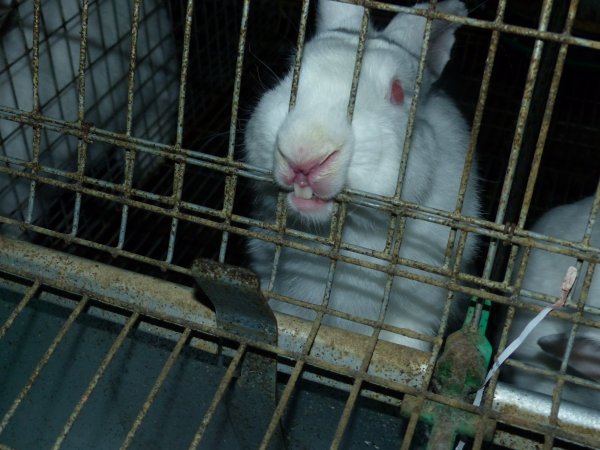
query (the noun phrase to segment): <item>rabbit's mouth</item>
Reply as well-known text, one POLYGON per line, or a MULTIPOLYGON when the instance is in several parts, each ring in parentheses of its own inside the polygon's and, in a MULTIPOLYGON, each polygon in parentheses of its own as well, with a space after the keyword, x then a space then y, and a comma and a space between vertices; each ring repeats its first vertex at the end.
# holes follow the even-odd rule
POLYGON ((331 199, 324 199, 316 196, 310 187, 299 188, 295 184, 295 191, 288 194, 288 203, 292 209, 301 215, 313 218, 318 220, 323 219, 328 216, 333 202, 331 199))

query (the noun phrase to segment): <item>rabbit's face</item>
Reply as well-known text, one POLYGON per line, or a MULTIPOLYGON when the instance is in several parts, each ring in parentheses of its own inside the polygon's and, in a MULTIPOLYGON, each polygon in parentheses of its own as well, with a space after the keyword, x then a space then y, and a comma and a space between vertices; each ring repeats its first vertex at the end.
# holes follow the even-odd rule
MULTIPOLYGON (((389 197, 395 193, 408 117, 418 65, 418 60, 425 22, 424 18, 406 15, 397 15, 383 31, 370 30, 365 46, 352 121, 347 116, 358 45, 358 31, 364 8, 335 2, 321 1, 317 36, 305 46, 296 100, 293 109, 289 109, 292 78, 291 72, 273 89, 263 96, 248 124, 245 138, 247 161, 256 166, 273 170, 274 178, 280 187, 288 191, 288 207, 303 217, 317 222, 329 220, 334 198, 344 187, 389 197)), ((453 29, 446 26, 431 40, 427 63, 421 87, 422 97, 446 63, 454 39, 453 29)), ((410 198, 418 197, 418 193, 427 188, 426 176, 416 176, 422 172, 428 174, 430 161, 414 161, 420 156, 410 157, 416 174, 405 183, 404 192, 410 188, 410 198)), ((449 1, 443 4, 461 12, 464 8, 459 2, 449 1)))
MULTIPOLYGON (((288 191, 288 205, 293 212, 315 221, 327 220, 331 213, 333 198, 346 187, 383 195, 393 195, 395 189, 416 62, 400 66, 397 61, 406 61, 407 55, 390 43, 369 38, 363 61, 352 122, 348 118, 348 109, 356 52, 356 35, 331 33, 308 44, 305 50, 296 103, 288 113, 288 103, 291 81, 291 74, 272 91, 266 94, 256 111, 252 121, 270 129, 261 129, 261 153, 271 149, 270 155, 263 154, 262 161, 251 161, 273 169, 274 178, 280 187, 288 191), (278 104, 277 99, 286 101, 278 104)), ((249 153, 256 145, 247 133, 247 145, 249 153)))

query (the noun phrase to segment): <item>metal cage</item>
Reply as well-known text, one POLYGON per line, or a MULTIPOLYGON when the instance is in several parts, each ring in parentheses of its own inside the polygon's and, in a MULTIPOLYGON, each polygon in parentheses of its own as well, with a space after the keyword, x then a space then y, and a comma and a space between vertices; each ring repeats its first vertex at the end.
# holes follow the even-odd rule
POLYGON ((398 12, 461 24, 452 57, 439 83, 459 105, 472 128, 462 183, 465 188, 472 161, 479 161, 484 208, 481 217, 463 216, 460 198, 454 211, 437 210, 390 197, 345 189, 338 197, 328 237, 288 227, 284 201, 270 220, 257 220, 251 212, 250 183, 273 183, 272 173, 243 162, 243 129, 258 96, 288 70, 289 56, 295 47, 294 75, 301 77, 302 49, 313 28, 315 2, 251 0, 67 0, 0 0, 0 449, 44 448, 454 448, 461 439, 471 448, 600 448, 600 405, 575 405, 560 398, 565 383, 600 392, 600 384, 568 370, 566 362, 553 372, 510 358, 503 366, 551 380, 557 387, 551 397, 510 385, 499 372, 493 376, 480 407, 436 389, 432 380, 445 351, 451 302, 462 297, 477 298, 476 317, 491 313, 488 334, 497 356, 505 349, 515 312, 542 310, 523 299, 554 303, 554 296, 522 288, 531 249, 575 257, 584 285, 581 295, 551 315, 572 324, 568 356, 578 326, 600 329, 599 308, 584 304, 600 254, 589 238, 600 206, 600 11, 594 2, 468 0, 469 17, 458 17, 429 8, 415 9, 410 2, 340 0, 364 5, 376 22, 384 22, 398 12), (434 337, 347 314, 278 293, 258 283, 246 269, 245 241, 250 237, 270 242, 278 249, 289 247, 331 260, 330 279, 338 262, 379 270, 390 280, 403 277, 449 289, 442 325, 434 337), (408 220, 433 222, 450 230, 446 263, 440 267, 398 258, 391 247, 376 252, 343 242, 342 231, 346 213, 353 204, 383 211, 399 223, 408 220), (532 232, 531 225, 545 210, 593 194, 594 198, 584 239, 578 242, 532 232), (450 263, 450 250, 476 237, 480 244, 479 258, 469 274, 450 263), (314 321, 270 312, 262 296, 310 310, 314 321), (378 337, 383 330, 431 343, 429 352, 396 345, 378 337), (328 315, 363 324, 369 331, 363 335, 321 324, 328 315), (448 437, 435 432, 436 425, 449 431, 448 437))

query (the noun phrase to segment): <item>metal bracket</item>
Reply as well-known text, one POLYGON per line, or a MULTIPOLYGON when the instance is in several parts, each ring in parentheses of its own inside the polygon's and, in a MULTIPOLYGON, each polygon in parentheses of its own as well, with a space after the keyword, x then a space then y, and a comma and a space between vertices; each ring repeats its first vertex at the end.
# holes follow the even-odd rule
MULTIPOLYGON (((477 299, 472 299, 463 327, 447 337, 444 351, 438 359, 431 384, 434 391, 448 397, 472 403, 476 391, 482 386, 492 354, 492 347, 485 335, 489 311, 484 309, 479 316, 475 311, 477 299)), ((455 448, 455 441, 458 435, 475 436, 480 421, 484 420, 483 429, 485 440, 491 441, 496 424, 492 419, 481 419, 478 415, 426 399, 421 410, 420 419, 432 426, 426 450, 451 450, 455 448)), ((405 396, 401 411, 403 416, 408 417, 419 405, 417 398, 412 396, 405 396)), ((490 302, 486 300, 488 309, 490 302)))
MULTIPOLYGON (((244 338, 276 345, 278 338, 276 319, 260 290, 259 280, 253 272, 239 267, 230 266, 206 259, 197 259, 192 266, 192 273, 200 288, 215 307, 217 326, 227 331, 244 338)), ((242 444, 246 448, 258 448, 276 407, 276 378, 277 362, 275 357, 248 350, 244 356, 240 375, 227 401, 231 419, 242 444)), ((273 436, 271 447, 280 447, 282 440, 279 432, 273 436)))

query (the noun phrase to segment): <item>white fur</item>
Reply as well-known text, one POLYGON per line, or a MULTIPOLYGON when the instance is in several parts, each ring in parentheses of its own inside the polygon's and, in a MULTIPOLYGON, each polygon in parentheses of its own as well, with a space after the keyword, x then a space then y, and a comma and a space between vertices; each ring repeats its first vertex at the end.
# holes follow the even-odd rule
MULTIPOLYGON (((88 45, 85 93, 85 121, 103 129, 124 133, 126 128, 127 80, 129 57, 132 3, 119 0, 99 0, 89 2, 88 45)), ((176 56, 173 31, 167 9, 160 0, 144 0, 140 14, 133 114, 133 136, 168 143, 174 140, 176 102, 178 95, 176 56)), ((80 0, 54 0, 42 2, 40 37, 39 94, 42 115, 68 121, 77 121, 79 46, 81 26, 80 0)), ((20 2, 13 16, 17 25, 9 27, 5 22, 2 37, 2 60, 7 62, 9 67, 0 67, 0 105, 28 112, 32 111, 32 55, 30 51, 33 43, 33 1, 20 2)), ((24 171, 24 163, 33 158, 32 131, 29 127, 18 128, 18 123, 0 119, 0 134, 3 139, 0 149, 0 156, 11 158, 10 167, 24 171)), ((77 169, 77 139, 43 131, 40 149, 40 163, 45 166, 69 172, 77 169)), ((30 182, 23 178, 10 180, 6 175, 0 174, 0 214, 22 220, 27 210, 30 182)), ((92 142, 87 148, 87 168, 107 159, 110 146, 92 142)), ((44 195, 44 190, 38 189, 33 211, 32 222, 41 216, 50 198, 44 195)), ((144 173, 150 169, 150 159, 139 153, 136 160, 136 173, 144 173)))
MULTIPOLYGON (((291 79, 290 73, 272 90, 264 94, 248 123, 245 138, 246 160, 253 165, 273 170, 276 181, 288 191, 292 188, 282 182, 286 175, 286 161, 305 158, 319 160, 336 148, 338 152, 336 160, 327 171, 321 197, 329 199, 346 187, 391 197, 395 191, 418 62, 411 53, 418 55, 419 48, 402 49, 387 40, 394 40, 398 19, 382 32, 371 30, 367 41, 352 123, 348 123, 346 115, 358 35, 334 31, 340 23, 327 15, 344 10, 344 28, 360 23, 363 9, 321 0, 319 14, 319 33, 305 46, 296 106, 288 113, 291 79), (404 104, 396 105, 390 101, 390 88, 393 78, 399 78, 405 90, 404 104)), ((447 96, 428 90, 438 74, 428 69, 422 86, 402 199, 447 211, 454 209, 469 139, 469 129, 458 110, 447 96)), ((393 284, 390 303, 385 319, 386 323, 431 335, 437 332, 447 290, 397 277, 393 284)), ((339 262, 336 267, 329 307, 365 318, 377 319, 383 298, 386 274, 339 262)), ((329 259, 285 248, 281 254, 274 290, 305 301, 319 304, 323 300, 329 264, 329 259)), ((441 267, 449 233, 449 228, 422 221, 408 220, 400 252, 401 256, 441 267)), ((370 249, 383 250, 390 215, 350 204, 343 234, 344 242, 370 249)), ((252 240, 249 245, 252 269, 261 276, 262 288, 267 288, 274 257, 274 246, 261 240, 252 240)), ((327 235, 331 206, 318 213, 300 215, 290 203, 290 225, 308 232, 327 235)), ((257 186, 255 212, 260 219, 273 221, 277 191, 274 187, 257 186)), ((447 48, 443 64, 448 60, 455 27, 445 24, 436 35, 432 47, 447 48)), ((478 196, 472 176, 462 212, 473 217, 478 214, 478 196)), ((402 19, 402 26, 422 35, 425 19, 408 15, 402 19)), ((383 332, 384 339, 426 349, 426 343, 383 332)), ((274 309, 308 318, 312 316, 302 309, 272 302, 274 309)), ((327 318, 326 323, 364 332, 364 328, 335 318, 327 318)), ((468 262, 474 253, 471 242, 465 250, 464 260, 468 262)), ((453 6, 465 13, 461 2, 450 0, 453 6)), ((351 254, 364 260, 370 257, 351 254)))
MULTIPOLYGON (((554 296, 560 295, 560 286, 568 267, 576 265, 576 258, 533 249, 530 255, 522 288, 554 296)), ((593 198, 589 197, 577 202, 552 209, 539 219, 532 230, 538 233, 577 242, 582 240, 590 213, 593 198)), ((560 368, 560 361, 545 353, 538 345, 538 340, 544 336, 567 333, 571 331, 570 321, 546 317, 532 332, 526 340, 513 354, 513 358, 535 366, 556 371, 560 368)), ((510 380, 519 387, 550 395, 552 394, 555 382, 550 378, 528 374, 523 371, 507 367, 506 373, 510 374, 510 380)), ((567 382, 563 387, 562 398, 596 408, 600 407, 600 391, 583 388, 567 382)), ((535 314, 526 310, 516 310, 509 337, 510 342, 515 339, 535 314)), ((600 309, 600 274, 596 267, 587 299, 587 305, 600 309)), ((584 336, 600 341, 600 328, 579 327, 576 336, 584 336)), ((573 291, 572 297, 575 302, 579 299, 584 276, 588 265, 584 264, 573 291)), ((592 234, 591 245, 596 247, 600 246, 600 227, 595 226, 592 234)))

